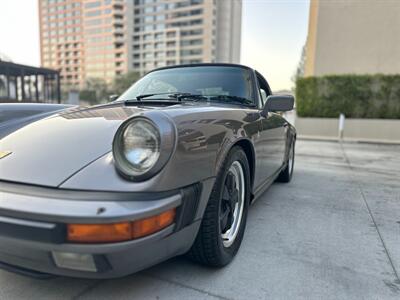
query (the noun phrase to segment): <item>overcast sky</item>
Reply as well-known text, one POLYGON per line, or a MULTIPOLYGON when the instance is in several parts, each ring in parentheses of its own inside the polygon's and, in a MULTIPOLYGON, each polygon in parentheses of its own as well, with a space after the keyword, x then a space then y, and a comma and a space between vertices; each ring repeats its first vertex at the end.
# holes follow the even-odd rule
MULTIPOLYGON (((267 78, 273 90, 290 89, 292 85, 291 77, 294 73, 300 57, 301 51, 306 39, 307 33, 309 6, 309 0, 243 0, 242 38, 241 63, 257 69, 267 78)), ((14 62, 38 66, 40 66, 38 15, 38 0, 0 0, 0 52, 11 58, 14 62)))

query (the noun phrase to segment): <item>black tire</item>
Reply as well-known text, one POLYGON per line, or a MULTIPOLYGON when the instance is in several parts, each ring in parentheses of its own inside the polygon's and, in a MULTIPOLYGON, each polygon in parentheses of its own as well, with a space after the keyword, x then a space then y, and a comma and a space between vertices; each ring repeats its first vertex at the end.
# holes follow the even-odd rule
POLYGON ((291 181, 293 174, 294 165, 295 157, 295 141, 293 140, 290 145, 290 148, 288 154, 288 158, 287 160, 285 169, 282 170, 276 180, 278 182, 287 183, 291 181), (290 159, 292 159, 292 163, 291 164, 289 163, 290 159))
POLYGON ((236 146, 231 149, 220 170, 217 175, 216 180, 207 205, 198 234, 192 247, 188 253, 188 257, 192 260, 208 266, 217 267, 221 267, 226 265, 232 261, 239 249, 242 241, 246 225, 248 208, 250 199, 250 170, 248 161, 246 155, 241 147, 236 146), (236 160, 240 163, 244 174, 245 192, 243 211, 242 216, 237 234, 232 244, 228 247, 225 245, 221 235, 222 233, 220 219, 222 198, 229 170, 236 160))

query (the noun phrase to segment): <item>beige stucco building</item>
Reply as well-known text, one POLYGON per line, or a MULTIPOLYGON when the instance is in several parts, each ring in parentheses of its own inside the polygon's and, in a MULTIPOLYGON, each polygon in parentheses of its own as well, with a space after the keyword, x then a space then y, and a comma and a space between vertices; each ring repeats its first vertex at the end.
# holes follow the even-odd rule
POLYGON ((209 62, 229 62, 238 63, 240 58, 241 18, 242 0, 39 0, 40 33, 41 47, 41 61, 43 66, 61 70, 61 82, 64 87, 82 87, 88 78, 101 78, 110 82, 117 76, 133 69, 142 74, 154 68, 170 65, 209 62))
POLYGON ((330 74, 373 74, 377 73, 390 74, 400 73, 400 1, 392 0, 383 1, 373 0, 351 0, 343 1, 311 0, 308 36, 306 46, 306 54, 304 76, 318 76, 330 74))

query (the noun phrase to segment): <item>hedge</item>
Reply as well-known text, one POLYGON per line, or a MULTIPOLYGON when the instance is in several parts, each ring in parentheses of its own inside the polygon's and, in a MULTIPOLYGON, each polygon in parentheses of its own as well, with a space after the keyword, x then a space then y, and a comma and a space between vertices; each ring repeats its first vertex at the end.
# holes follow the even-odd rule
POLYGON ((400 119, 400 75, 333 75, 318 77, 309 77, 296 79, 296 103, 298 116, 303 117, 326 117, 337 118, 340 113, 344 113, 347 118, 369 118, 400 119))

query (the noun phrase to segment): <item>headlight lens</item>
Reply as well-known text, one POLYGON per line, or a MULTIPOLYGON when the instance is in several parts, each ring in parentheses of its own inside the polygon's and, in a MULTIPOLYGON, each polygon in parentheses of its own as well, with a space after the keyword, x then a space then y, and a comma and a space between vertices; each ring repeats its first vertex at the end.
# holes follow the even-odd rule
POLYGON ((143 120, 136 120, 127 127, 123 135, 122 145, 123 153, 127 160, 131 165, 133 170, 139 174, 145 173, 154 166, 158 159, 160 154, 160 138, 159 131, 150 122, 143 120))
POLYGON ((121 151, 125 160, 129 164, 128 169, 132 175, 140 175, 145 173, 153 167, 157 161, 160 155, 160 134, 157 128, 150 122, 144 119, 138 119, 131 122, 125 129, 122 135, 121 144, 121 151))
POLYGON ((146 116, 139 116, 126 120, 117 131, 113 143, 113 154, 116 167, 120 174, 134 181, 141 181, 149 179, 160 171, 170 159, 175 145, 176 129, 173 122, 167 117, 161 114, 153 113, 150 118, 146 116))

